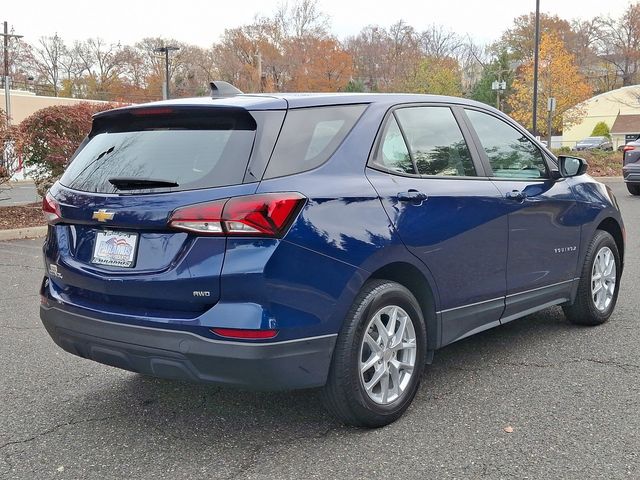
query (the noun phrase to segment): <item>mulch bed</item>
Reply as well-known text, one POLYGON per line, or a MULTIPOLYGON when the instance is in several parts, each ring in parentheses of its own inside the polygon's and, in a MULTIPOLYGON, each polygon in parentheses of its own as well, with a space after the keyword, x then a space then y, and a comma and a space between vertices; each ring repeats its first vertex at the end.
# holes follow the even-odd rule
POLYGON ((10 206, 0 207, 0 230, 9 229, 13 229, 46 225, 46 222, 42 213, 42 207, 41 203, 34 203, 20 206, 10 206))
POLYGON ((599 164, 594 162, 590 164, 587 173, 593 177, 622 177, 622 169, 621 165, 612 166, 611 164, 599 164))

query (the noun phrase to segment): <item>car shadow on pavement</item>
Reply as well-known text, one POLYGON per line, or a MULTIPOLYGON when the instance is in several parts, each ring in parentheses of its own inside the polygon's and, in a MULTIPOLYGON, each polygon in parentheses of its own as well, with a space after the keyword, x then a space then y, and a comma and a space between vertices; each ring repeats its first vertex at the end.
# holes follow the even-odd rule
MULTIPOLYGON (((118 383, 109 385, 108 394, 102 395, 92 391, 93 400, 79 403, 77 408, 85 408, 89 402, 105 416, 120 417, 133 428, 154 432, 160 438, 178 440, 193 444, 224 441, 232 445, 245 445, 270 439, 278 443, 294 441, 298 438, 321 437, 334 430, 347 430, 355 434, 363 430, 344 428, 323 409, 318 390, 308 390, 284 392, 250 392, 199 384, 160 379, 125 372, 118 383)), ((445 391, 450 394, 455 385, 451 377, 467 371, 481 371, 488 366, 557 361, 547 357, 553 344, 561 344, 588 330, 568 325, 559 308, 545 311, 460 341, 436 353, 433 365, 429 366, 424 374, 421 390, 416 401, 422 402, 445 391)))

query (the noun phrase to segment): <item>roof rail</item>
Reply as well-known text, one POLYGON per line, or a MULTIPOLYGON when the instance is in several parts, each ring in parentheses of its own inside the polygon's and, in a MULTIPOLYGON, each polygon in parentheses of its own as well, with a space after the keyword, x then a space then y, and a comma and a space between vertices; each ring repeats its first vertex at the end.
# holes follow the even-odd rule
POLYGON ((243 92, 227 82, 219 80, 210 82, 211 94, 212 99, 213 98, 227 97, 244 94, 243 92))

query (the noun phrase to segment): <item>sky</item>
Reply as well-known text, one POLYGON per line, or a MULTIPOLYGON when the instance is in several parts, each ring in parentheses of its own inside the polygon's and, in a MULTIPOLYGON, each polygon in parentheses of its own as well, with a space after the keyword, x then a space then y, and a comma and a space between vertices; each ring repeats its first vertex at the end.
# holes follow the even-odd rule
MULTIPOLYGON (((161 36, 206 47, 217 41, 225 29, 250 23, 257 14, 270 15, 283 0, 146 0, 110 0, 103 2, 81 0, 62 0, 57 2, 38 0, 25 1, 3 0, 0 10, 0 21, 9 21, 9 27, 33 44, 41 37, 57 33, 68 43, 93 37, 100 37, 108 41, 130 44, 148 36, 161 36)), ((402 18, 420 31, 432 24, 440 24, 459 34, 469 35, 480 43, 489 43, 498 38, 503 31, 511 25, 514 18, 535 9, 535 0, 374 0, 364 1, 342 0, 320 0, 321 9, 329 15, 333 33, 341 38, 358 33, 362 27, 371 24, 387 26, 402 18)), ((597 15, 621 16, 630 0, 541 0, 541 11, 569 19, 576 18, 587 19, 597 15)))

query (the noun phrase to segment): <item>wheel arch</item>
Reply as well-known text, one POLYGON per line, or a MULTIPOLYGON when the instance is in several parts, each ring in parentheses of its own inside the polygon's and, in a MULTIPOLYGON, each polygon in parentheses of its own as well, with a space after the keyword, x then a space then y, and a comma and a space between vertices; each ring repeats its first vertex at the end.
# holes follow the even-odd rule
POLYGON ((624 237, 625 237, 623 229, 616 219, 612 217, 607 217, 600 222, 597 227, 597 230, 602 230, 607 232, 612 235, 616 243, 619 253, 622 265, 624 265, 624 256, 625 242, 624 237))
POLYGON ((427 350, 432 351, 438 348, 440 341, 440 331, 436 309, 436 299, 432 288, 429 282, 423 273, 415 266, 409 263, 400 261, 388 264, 372 272, 369 279, 382 279, 396 282, 409 289, 419 302, 426 325, 427 333, 427 350))

